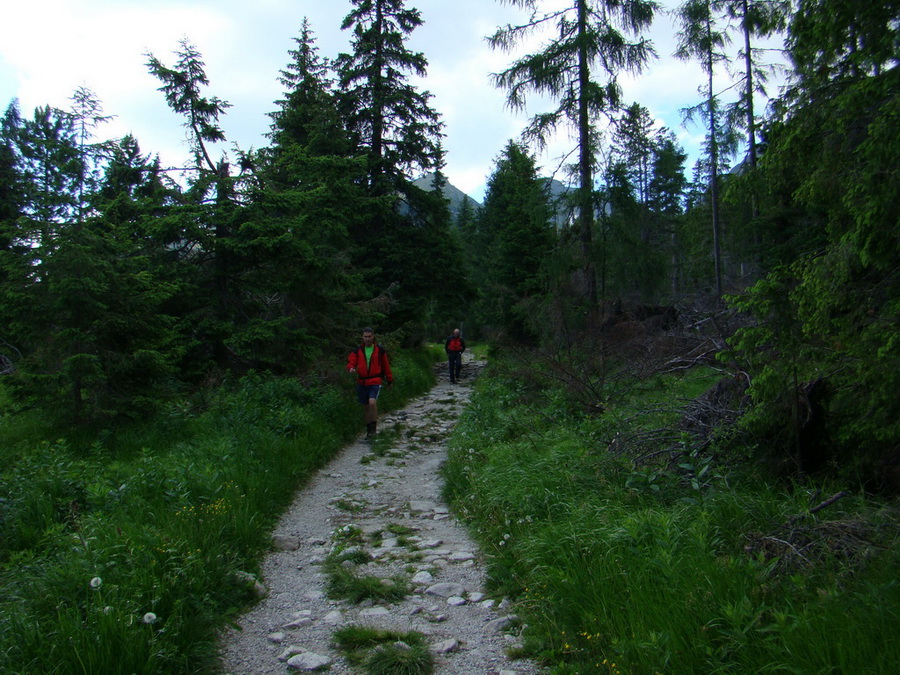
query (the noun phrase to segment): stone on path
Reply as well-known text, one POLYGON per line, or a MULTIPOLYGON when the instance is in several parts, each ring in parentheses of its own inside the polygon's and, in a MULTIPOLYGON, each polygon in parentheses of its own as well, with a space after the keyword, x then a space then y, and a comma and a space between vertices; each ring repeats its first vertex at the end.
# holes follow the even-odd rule
POLYGON ((454 652, 459 650, 460 646, 459 642, 454 639, 447 639, 434 644, 430 649, 436 653, 443 654, 454 652))
POLYGON ((465 593, 465 589, 462 584, 450 582, 443 583, 438 583, 427 588, 425 592, 428 594, 446 598, 457 596, 461 596, 465 593))
POLYGON ((287 662, 288 667, 298 670, 307 671, 312 671, 325 668, 331 665, 331 659, 327 657, 310 652, 306 652, 291 657, 287 662))
POLYGON ((449 557, 450 560, 456 562, 462 562, 472 560, 474 560, 476 556, 472 553, 467 551, 461 551, 459 552, 452 553, 449 557))
POLYGON ((273 547, 277 550, 282 551, 294 551, 299 549, 301 543, 298 537, 280 534, 274 534, 272 538, 273 547))
POLYGON ((427 571, 418 571, 412 578, 412 582, 419 585, 430 584, 434 579, 433 575, 427 571))
POLYGON ((323 621, 328 624, 334 626, 340 625, 343 621, 343 617, 342 613, 338 610, 332 610, 323 617, 323 621))

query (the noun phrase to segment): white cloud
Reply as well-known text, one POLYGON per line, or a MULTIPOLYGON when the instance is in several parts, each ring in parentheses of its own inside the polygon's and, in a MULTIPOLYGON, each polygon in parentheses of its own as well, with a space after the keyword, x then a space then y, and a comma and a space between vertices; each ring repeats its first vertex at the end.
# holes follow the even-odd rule
MULTIPOLYGON (((233 104, 221 122, 229 139, 244 148, 262 146, 270 121, 267 115, 283 92, 277 76, 286 65, 304 17, 308 17, 322 56, 332 58, 350 49, 348 32, 340 30, 340 23, 351 7, 349 1, 295 0, 107 0, 34 0, 5 7, 0 32, 0 106, 19 98, 24 116, 41 104, 67 108, 74 90, 85 85, 103 102, 105 114, 117 116, 104 130, 111 137, 133 132, 146 153, 159 153, 167 164, 181 164, 186 156, 182 120, 167 108, 157 81, 147 72, 145 52, 150 51, 166 64, 173 64, 180 39, 187 38, 202 54, 210 81, 207 92, 233 104)), ((494 87, 489 75, 504 70, 522 50, 509 53, 490 49, 484 39, 500 25, 523 22, 527 13, 509 4, 488 0, 408 0, 407 7, 419 7, 425 24, 412 33, 409 48, 423 52, 429 61, 429 76, 420 86, 434 93, 432 104, 444 116, 448 157, 447 176, 462 190, 478 192, 507 141, 519 135, 529 116, 550 109, 553 103, 531 98, 526 113, 508 110, 503 92, 494 87)), ((641 77, 622 79, 627 100, 637 100, 680 136, 688 148, 703 132, 681 129, 679 109, 698 102, 702 73, 697 65, 671 59, 675 30, 670 17, 661 14, 651 33, 661 57, 641 77)), ((564 131, 538 159, 548 172, 555 168, 559 157, 575 144, 564 131)))

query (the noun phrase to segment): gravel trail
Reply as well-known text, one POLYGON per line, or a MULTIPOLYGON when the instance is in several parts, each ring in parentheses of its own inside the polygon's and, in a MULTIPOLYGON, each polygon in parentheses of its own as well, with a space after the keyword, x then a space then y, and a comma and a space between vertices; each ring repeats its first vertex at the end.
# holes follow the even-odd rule
POLYGON ((379 433, 398 437, 380 457, 372 451, 380 447, 360 439, 348 446, 301 490, 273 533, 273 551, 264 559, 262 582, 269 594, 238 621, 241 630, 229 629, 221 639, 222 664, 227 675, 256 675, 322 670, 330 674, 361 673, 361 668, 351 666, 334 646, 332 636, 337 629, 349 625, 422 633, 435 657, 435 674, 533 675, 541 671, 533 662, 509 659, 506 650, 519 644, 517 621, 508 602, 486 595, 483 555, 441 499, 442 482, 439 470, 447 455, 446 439, 471 395, 471 384, 484 364, 465 353, 462 381, 450 384, 444 363, 439 370, 439 381, 429 393, 379 420, 379 433), (373 559, 352 568, 356 576, 403 577, 409 580, 413 591, 403 599, 393 603, 353 602, 328 598, 322 563, 336 544, 350 539, 373 559))

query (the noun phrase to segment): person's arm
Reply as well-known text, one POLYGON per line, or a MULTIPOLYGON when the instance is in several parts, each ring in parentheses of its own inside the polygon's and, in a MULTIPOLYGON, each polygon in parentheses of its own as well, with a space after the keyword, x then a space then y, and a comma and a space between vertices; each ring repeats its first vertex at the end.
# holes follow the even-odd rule
POLYGON ((357 364, 358 356, 358 350, 353 350, 348 356, 347 370, 351 373, 355 373, 357 364))

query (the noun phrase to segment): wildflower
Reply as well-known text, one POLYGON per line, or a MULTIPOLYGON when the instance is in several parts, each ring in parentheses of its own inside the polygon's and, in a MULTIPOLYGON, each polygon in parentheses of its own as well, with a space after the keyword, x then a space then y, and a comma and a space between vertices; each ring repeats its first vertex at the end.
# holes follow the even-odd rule
POLYGON ((157 620, 157 616, 152 612, 146 612, 142 618, 142 622, 146 624, 152 624, 157 620))
POLYGON ((90 587, 93 589, 99 589, 102 585, 102 580, 100 577, 96 576, 91 579, 89 583, 90 583, 90 587))

